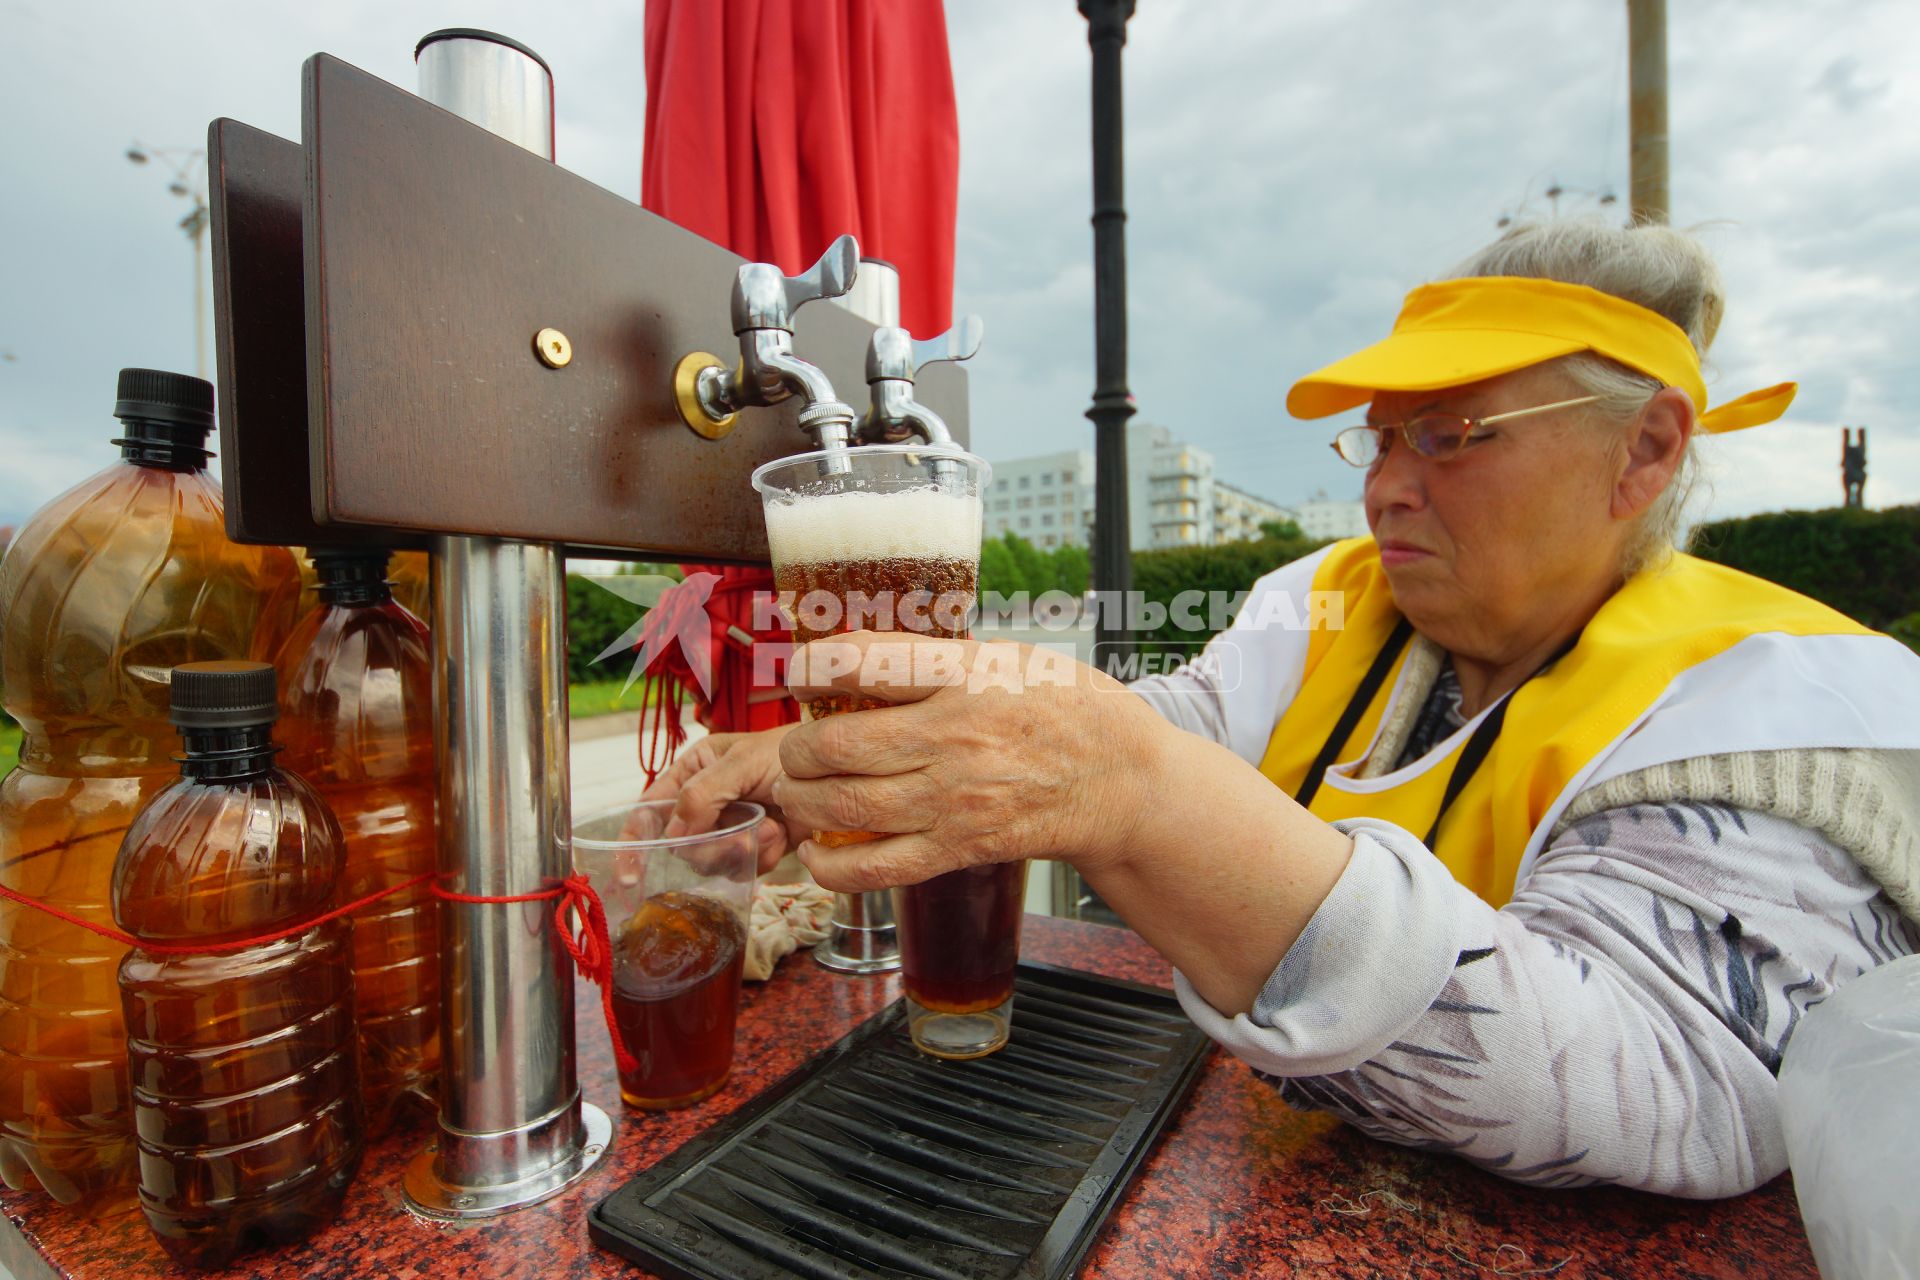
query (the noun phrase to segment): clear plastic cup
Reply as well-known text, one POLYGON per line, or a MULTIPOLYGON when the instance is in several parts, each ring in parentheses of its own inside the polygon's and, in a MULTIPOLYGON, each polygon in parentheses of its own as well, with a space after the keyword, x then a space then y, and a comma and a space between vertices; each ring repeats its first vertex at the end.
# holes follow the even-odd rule
POLYGON ((674 807, 673 800, 632 802, 592 814, 574 823, 572 866, 589 880, 605 907, 613 959, 613 1010, 622 1041, 638 1063, 633 1071, 620 1070, 621 1097, 629 1107, 663 1111, 695 1104, 718 1092, 730 1074, 763 810, 747 801, 728 804, 711 832, 669 838, 662 834, 674 807))
MULTIPOLYGON (((761 495, 776 588, 792 615, 795 645, 854 630, 889 630, 949 639, 967 637, 976 600, 984 490, 991 476, 988 464, 956 446, 869 445, 798 455, 764 464, 753 473, 752 484, 761 495)), ((811 700, 803 709, 808 720, 885 705, 883 701, 851 695, 831 695, 811 700)), ((837 847, 879 838, 875 832, 816 831, 820 844, 837 847)))
POLYGON ((967 868, 935 877, 923 883, 893 890, 909 1029, 915 1047, 930 1055, 952 1060, 983 1057, 1002 1048, 1009 1040, 1028 862, 1023 860, 967 868))
MULTIPOLYGON (((956 447, 903 443, 810 453, 766 463, 751 478, 762 498, 777 589, 790 600, 796 644, 856 629, 893 630, 950 639, 967 637, 976 596, 984 493, 991 473, 988 463, 956 447)), ((1009 1033, 1025 874, 1025 862, 955 872, 891 893, 911 1032, 916 1047, 933 1056, 958 1059, 984 1056, 1004 1046, 1009 1033)), ((808 720, 884 707, 885 701, 840 693, 814 699, 804 707, 808 720)), ((880 838, 878 832, 816 831, 819 843, 834 848, 880 838)))

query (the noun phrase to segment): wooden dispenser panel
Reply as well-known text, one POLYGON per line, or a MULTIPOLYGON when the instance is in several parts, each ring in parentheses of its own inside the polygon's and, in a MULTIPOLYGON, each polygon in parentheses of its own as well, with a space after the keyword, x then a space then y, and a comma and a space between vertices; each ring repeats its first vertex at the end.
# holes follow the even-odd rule
POLYGON ((210 125, 208 139, 217 351, 219 452, 228 534, 237 541, 283 545, 377 545, 398 548, 426 545, 421 535, 343 525, 322 526, 311 515, 302 216, 306 170, 300 145, 233 120, 221 119, 210 125))
MULTIPOLYGON (((394 528, 495 536, 689 560, 765 561, 767 550, 759 500, 747 482, 755 465, 814 447, 796 424, 797 402, 746 411, 725 440, 705 441, 680 422, 672 397, 672 368, 685 352, 704 349, 733 364, 739 351, 729 323, 729 296, 739 257, 414 95, 324 54, 305 65, 306 301, 314 517, 394 528), (554 370, 534 356, 534 333, 557 328, 572 342, 572 362, 554 370)), ((864 354, 872 327, 841 307, 820 301, 800 311, 794 349, 826 372, 842 400, 865 407, 864 354)), ((965 439, 966 376, 949 364, 928 368, 918 394, 965 439)))

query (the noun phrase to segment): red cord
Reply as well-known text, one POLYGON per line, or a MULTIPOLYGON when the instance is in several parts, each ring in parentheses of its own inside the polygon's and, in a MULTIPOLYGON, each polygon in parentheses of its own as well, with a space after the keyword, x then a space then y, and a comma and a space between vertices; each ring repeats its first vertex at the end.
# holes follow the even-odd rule
POLYGON ((600 987, 604 1014, 618 1068, 622 1072, 633 1075, 640 1065, 625 1045, 615 1014, 613 1003, 613 960, 608 927, 603 902, 585 877, 574 875, 565 878, 555 913, 556 928, 579 973, 600 987), (569 915, 579 917, 582 928, 576 933, 569 915))
POLYGON ((214 955, 242 950, 292 937, 349 914, 384 898, 437 879, 436 874, 428 873, 371 894, 285 929, 221 943, 163 944, 143 941, 112 927, 99 925, 1 886, 0 897, 40 911, 114 942, 154 955, 165 956, 214 955))
POLYGON ((558 899, 554 919, 562 943, 582 976, 600 987, 604 1013, 618 1068, 630 1075, 639 1065, 624 1043, 614 1012, 612 997, 612 949, 604 905, 586 877, 571 874, 558 885, 530 893, 511 895, 473 895, 453 891, 431 883, 439 878, 438 873, 427 873, 365 896, 293 926, 267 933, 219 943, 160 944, 143 941, 115 928, 100 925, 0 885, 0 897, 44 913, 119 944, 157 957, 225 954, 283 940, 345 916, 382 899, 429 883, 431 895, 446 901, 473 904, 508 904, 558 899), (580 929, 576 931, 571 917, 579 918, 580 929))

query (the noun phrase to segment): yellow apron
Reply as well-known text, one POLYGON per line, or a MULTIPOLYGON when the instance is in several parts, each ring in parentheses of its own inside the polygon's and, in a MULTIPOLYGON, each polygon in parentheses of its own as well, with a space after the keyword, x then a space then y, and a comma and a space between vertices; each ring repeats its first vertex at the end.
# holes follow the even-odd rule
MULTIPOLYGON (((1632 577, 1591 619, 1573 647, 1510 697, 1497 738, 1445 813, 1431 846, 1456 879, 1496 907, 1508 901, 1527 845, 1575 776, 1638 722, 1680 674, 1756 634, 1873 635, 1873 631, 1798 593, 1731 569, 1680 554, 1666 568, 1632 577)), ((1334 546, 1315 572, 1313 590, 1344 593, 1344 627, 1311 633, 1299 692, 1275 726, 1260 767, 1264 774, 1294 796, 1401 620, 1372 539, 1356 539, 1334 546)), ((1371 780, 1353 777, 1367 757, 1405 661, 1402 652, 1325 769, 1308 807, 1326 821, 1371 816, 1423 836, 1439 813, 1447 785, 1480 718, 1407 768, 1371 780)))

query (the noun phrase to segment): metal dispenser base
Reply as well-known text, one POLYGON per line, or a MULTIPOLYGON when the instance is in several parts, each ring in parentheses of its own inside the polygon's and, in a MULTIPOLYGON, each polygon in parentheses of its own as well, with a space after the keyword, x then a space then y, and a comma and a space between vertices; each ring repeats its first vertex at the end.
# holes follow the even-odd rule
POLYGON ((403 1182, 405 1206, 416 1215, 433 1220, 464 1220, 496 1216, 545 1200, 565 1190, 595 1166, 611 1146, 612 1124, 604 1110, 581 1100, 520 1130, 491 1134, 454 1134, 444 1131, 410 1161, 403 1182), (554 1162, 516 1181, 486 1185, 451 1181, 441 1159, 443 1143, 456 1160, 490 1168, 525 1167, 544 1150, 559 1156, 554 1162), (573 1134, 563 1133, 577 1115, 579 1130, 573 1134))
MULTIPOLYGON (((559 883, 570 870, 564 556, 555 545, 479 536, 436 536, 432 561, 440 864, 465 894, 512 899, 559 883)), ((438 1137, 409 1164, 403 1187, 408 1208, 428 1218, 460 1220, 502 1214, 556 1195, 582 1177, 608 1150, 614 1129, 606 1113, 583 1102, 575 1068, 574 984, 552 908, 545 901, 445 902, 441 915, 443 1068, 438 1137)), ((552 161, 552 78, 543 61, 511 40, 463 29, 430 34, 417 49, 422 97, 552 161)))
POLYGON ((869 974, 898 970, 901 964, 891 890, 877 890, 854 895, 836 893, 829 935, 813 949, 812 955, 817 964, 832 971, 855 974, 869 974))

